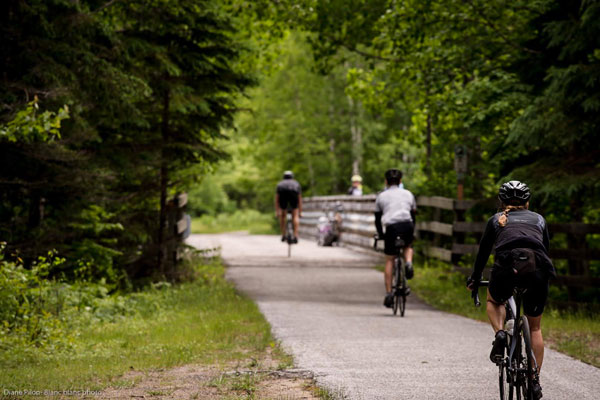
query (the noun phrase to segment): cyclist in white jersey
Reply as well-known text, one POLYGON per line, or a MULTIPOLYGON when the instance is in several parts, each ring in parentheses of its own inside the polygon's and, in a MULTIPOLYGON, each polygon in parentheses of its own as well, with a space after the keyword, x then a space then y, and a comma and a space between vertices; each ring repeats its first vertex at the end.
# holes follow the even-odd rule
MULTIPOLYGON (((412 262, 413 256, 412 244, 414 237, 414 232, 416 208, 416 201, 414 195, 409 191, 400 187, 402 176, 402 172, 396 169, 389 169, 385 174, 387 189, 378 195, 376 200, 375 223, 379 237, 384 238, 385 244, 384 252, 386 256, 385 273, 385 283, 386 295, 384 301, 385 307, 392 307, 393 302, 392 285, 393 261, 399 250, 395 247, 396 237, 400 236, 405 244, 403 255, 406 262, 406 271, 407 279, 411 279, 414 273, 412 262), (385 225, 385 235, 382 229, 385 225)), ((406 294, 411 293, 408 289, 406 294)))

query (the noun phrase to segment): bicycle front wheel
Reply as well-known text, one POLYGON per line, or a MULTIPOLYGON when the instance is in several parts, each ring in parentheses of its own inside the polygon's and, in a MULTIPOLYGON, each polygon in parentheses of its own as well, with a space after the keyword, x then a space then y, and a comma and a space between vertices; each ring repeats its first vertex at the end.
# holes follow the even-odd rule
POLYGON ((526 367, 526 376, 523 377, 522 391, 524 399, 531 400, 533 399, 533 382, 534 376, 537 372, 537 363, 532 350, 530 329, 527 318, 524 315, 521 319, 521 328, 523 337, 525 354, 524 362, 526 367))
POLYGON ((404 317, 405 313, 406 300, 406 296, 404 295, 400 296, 399 296, 398 300, 399 304, 400 314, 401 317, 404 317))
POLYGON ((509 387, 508 376, 507 365, 505 362, 501 362, 503 363, 499 366, 499 384, 500 396, 500 400, 508 400, 509 398, 509 387))
POLYGON ((396 315, 398 310, 400 311, 400 316, 403 317, 405 313, 406 297, 406 279, 405 266, 401 259, 397 257, 394 279, 395 292, 394 301, 394 315, 396 315))

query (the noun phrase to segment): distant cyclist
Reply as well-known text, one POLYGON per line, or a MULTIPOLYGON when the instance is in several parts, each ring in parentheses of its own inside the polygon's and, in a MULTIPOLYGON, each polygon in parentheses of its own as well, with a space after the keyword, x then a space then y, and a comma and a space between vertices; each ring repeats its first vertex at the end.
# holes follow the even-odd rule
POLYGON ((278 183, 276 189, 275 204, 276 214, 279 220, 282 237, 281 240, 282 242, 286 240, 286 217, 288 208, 292 210, 294 235, 293 242, 298 243, 298 234, 299 218, 302 212, 302 205, 301 186, 294 178, 292 171, 285 171, 283 175, 283 180, 278 183))
POLYGON ((353 175, 351 179, 351 186, 348 190, 347 193, 348 195, 361 196, 363 195, 362 182, 362 177, 359 175, 353 175))
MULTIPOLYGON (((492 250, 495 249, 495 261, 491 270, 487 295, 487 314, 495 333, 490 359, 494 362, 500 362, 503 356, 503 349, 507 339, 507 334, 503 326, 506 313, 504 303, 512 296, 515 285, 527 288, 523 296, 524 313, 527 317, 531 333, 532 349, 540 370, 544 355, 544 347, 541 329, 541 319, 548 295, 549 278, 557 275, 548 254, 549 244, 549 235, 546 221, 541 215, 528 210, 531 193, 527 185, 519 181, 510 181, 501 185, 498 197, 501 202, 501 211, 490 218, 487 223, 486 228, 481 240, 472 275, 467 281, 467 286, 471 291, 481 279, 483 270, 492 250)), ((534 399, 542 398, 541 385, 536 381, 533 385, 534 399)))
POLYGON ((411 279, 414 273, 412 264, 413 254, 412 244, 414 235, 416 208, 416 201, 414 195, 409 191, 400 187, 402 176, 402 172, 396 169, 390 169, 385 172, 385 177, 387 189, 379 194, 376 199, 375 224, 379 237, 384 239, 385 246, 384 251, 386 258, 384 279, 386 294, 384 301, 385 307, 392 307, 393 303, 392 282, 393 264, 399 250, 395 245, 396 237, 400 236, 405 244, 403 255, 406 262, 406 273, 407 279, 411 279), (385 225, 385 233, 382 231, 385 225))

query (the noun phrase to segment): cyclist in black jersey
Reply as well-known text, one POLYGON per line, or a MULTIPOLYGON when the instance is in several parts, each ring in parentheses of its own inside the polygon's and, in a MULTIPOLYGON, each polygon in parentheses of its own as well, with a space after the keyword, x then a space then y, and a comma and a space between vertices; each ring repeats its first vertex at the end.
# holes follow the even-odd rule
MULTIPOLYGON (((549 235, 546 221, 541 215, 528 210, 531 193, 527 185, 518 181, 510 181, 501 185, 498 196, 502 210, 489 219, 480 243, 472 274, 467 281, 467 286, 471 291, 482 278, 482 273, 492 250, 495 249, 495 261, 490 273, 487 301, 487 314, 495 333, 490 359, 495 362, 501 359, 507 334, 504 330, 505 310, 504 304, 512 294, 515 286, 528 288, 523 297, 524 311, 530 326, 533 351, 540 369, 543 361, 544 347, 541 329, 541 318, 548 295, 549 278, 557 275, 548 254, 549 244, 549 235)), ((535 381, 533 390, 536 400, 542 397, 540 383, 535 381)))
POLYGON ((302 211, 302 205, 301 186, 294 178, 292 171, 284 171, 283 178, 278 184, 276 188, 275 204, 276 214, 279 220, 282 236, 281 240, 282 242, 286 240, 286 213, 288 209, 292 210, 292 215, 294 235, 293 242, 298 243, 298 233, 299 221, 302 211))

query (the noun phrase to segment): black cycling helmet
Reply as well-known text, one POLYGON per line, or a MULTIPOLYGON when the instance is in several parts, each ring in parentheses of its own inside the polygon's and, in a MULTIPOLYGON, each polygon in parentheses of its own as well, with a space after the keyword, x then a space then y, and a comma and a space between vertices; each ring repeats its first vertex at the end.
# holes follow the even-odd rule
POLYGON ((403 175, 401 171, 397 169, 388 169, 385 173, 384 175, 386 180, 389 185, 397 185, 399 184, 401 180, 403 175))
POLYGON ((292 171, 288 170, 286 171, 285 171, 283 175, 283 179, 293 179, 294 176, 292 171))
POLYGON ((502 184, 500 187, 498 197, 502 202, 506 204, 515 203, 523 204, 530 200, 531 194, 529 187, 525 183, 518 181, 514 180, 502 184))

